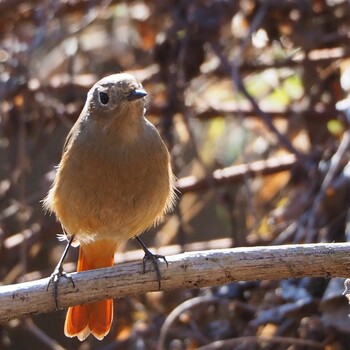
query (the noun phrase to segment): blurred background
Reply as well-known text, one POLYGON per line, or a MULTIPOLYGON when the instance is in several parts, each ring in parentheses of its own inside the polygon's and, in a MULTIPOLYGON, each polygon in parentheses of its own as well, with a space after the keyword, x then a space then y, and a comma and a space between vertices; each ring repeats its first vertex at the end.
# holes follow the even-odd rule
MULTIPOLYGON (((350 164, 348 94, 350 87, 350 5, 348 0, 192 0, 119 1, 105 0, 1 0, 0 8, 0 284, 5 285, 47 277, 51 274, 65 246, 55 238, 62 231, 54 217, 43 214, 41 203, 54 177, 54 168, 59 162, 64 140, 83 107, 88 89, 104 75, 127 71, 135 75, 148 92, 147 117, 158 127, 171 153, 179 194, 178 205, 160 226, 141 237, 156 252, 170 255, 184 251, 245 246, 319 242, 341 242, 349 240, 350 164)), ((349 349, 350 337, 349 306, 342 295, 344 280, 304 278, 283 281, 241 282, 214 288, 153 293, 117 300, 111 333, 101 343, 91 336, 82 343, 63 335, 65 310, 0 324, 0 349, 226 349, 326 349, 331 350, 349 349)), ((117 263, 143 258, 143 254, 132 240, 116 256, 117 263)), ((71 249, 64 269, 74 272, 78 249, 71 249)))

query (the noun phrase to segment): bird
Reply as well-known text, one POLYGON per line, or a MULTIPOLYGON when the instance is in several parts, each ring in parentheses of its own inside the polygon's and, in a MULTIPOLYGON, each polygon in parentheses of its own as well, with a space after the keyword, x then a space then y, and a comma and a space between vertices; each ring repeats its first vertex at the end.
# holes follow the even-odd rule
MULTIPOLYGON (((57 168, 53 183, 43 201, 44 210, 55 215, 62 226, 65 238, 74 246, 79 246, 79 256, 77 266, 77 272, 113 266, 115 252, 122 244, 160 222, 166 213, 170 211, 175 202, 174 179, 169 152, 157 129, 145 116, 145 99, 147 93, 140 83, 129 73, 118 73, 105 77, 94 84, 88 93, 86 102, 79 117, 67 136, 63 149, 61 160, 57 168)), ((64 328, 65 335, 83 340, 91 333, 100 341, 109 333, 113 318, 113 299, 109 299, 82 305, 68 307, 64 328)), ((50 278, 57 282, 63 269, 62 264, 57 267, 55 276, 50 278)), ((153 254, 152 258, 162 257, 153 254)))

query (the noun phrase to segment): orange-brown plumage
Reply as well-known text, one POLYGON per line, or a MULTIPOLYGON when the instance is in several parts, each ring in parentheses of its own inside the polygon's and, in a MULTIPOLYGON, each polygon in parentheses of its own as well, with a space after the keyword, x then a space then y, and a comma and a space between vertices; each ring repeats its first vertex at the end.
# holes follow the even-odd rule
MULTIPOLYGON (((132 76, 127 74, 116 74, 105 78, 95 84, 88 93, 87 101, 79 118, 67 138, 54 183, 43 203, 48 211, 54 212, 69 236, 75 235, 74 243, 80 244, 78 271, 105 267, 113 265, 113 255, 116 248, 123 242, 138 235, 161 219, 164 214, 172 205, 174 196, 169 154, 157 130, 144 116, 144 100, 145 92, 132 76)), ((100 340, 108 333, 112 319, 113 300, 100 302, 69 308, 66 319, 65 332, 67 336, 77 336, 82 340, 91 332, 100 340)))

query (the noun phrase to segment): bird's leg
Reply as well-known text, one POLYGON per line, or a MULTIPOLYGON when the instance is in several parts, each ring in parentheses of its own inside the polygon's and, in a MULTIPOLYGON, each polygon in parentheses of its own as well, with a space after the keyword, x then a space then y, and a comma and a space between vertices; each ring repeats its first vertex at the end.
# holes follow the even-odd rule
POLYGON ((68 241, 68 242, 64 251, 53 272, 50 277, 47 287, 47 291, 48 290, 51 283, 53 283, 53 290, 56 307, 57 310, 58 308, 58 283, 60 278, 63 277, 70 280, 74 289, 75 285, 72 277, 63 270, 63 262, 74 239, 74 235, 72 235, 68 241))
POLYGON ((141 239, 137 236, 135 237, 138 242, 139 242, 143 249, 145 254, 143 258, 143 273, 145 273, 146 263, 147 260, 151 260, 156 272, 158 283, 159 289, 160 291, 161 285, 161 275, 158 264, 158 259, 162 259, 167 265, 168 268, 168 262, 165 257, 166 256, 155 254, 153 254, 146 246, 141 239))

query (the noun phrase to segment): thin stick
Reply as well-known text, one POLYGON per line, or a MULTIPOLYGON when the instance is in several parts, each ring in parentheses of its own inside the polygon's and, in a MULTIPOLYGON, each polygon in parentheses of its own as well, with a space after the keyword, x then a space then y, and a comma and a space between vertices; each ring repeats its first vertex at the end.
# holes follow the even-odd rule
POLYGON ((274 343, 303 346, 313 348, 321 349, 325 349, 326 344, 310 340, 290 337, 272 336, 243 336, 240 337, 216 341, 210 344, 198 348, 198 350, 218 350, 223 348, 228 348, 228 346, 233 347, 237 345, 241 345, 246 346, 250 343, 274 343))
POLYGON ((297 164, 297 158, 292 154, 288 154, 286 155, 272 158, 265 160, 256 161, 249 164, 244 164, 236 165, 216 170, 208 177, 199 179, 194 176, 183 177, 177 181, 176 187, 181 194, 203 190, 216 186, 222 186, 226 184, 239 183, 243 182, 247 176, 252 177, 267 175, 289 170, 297 164))

